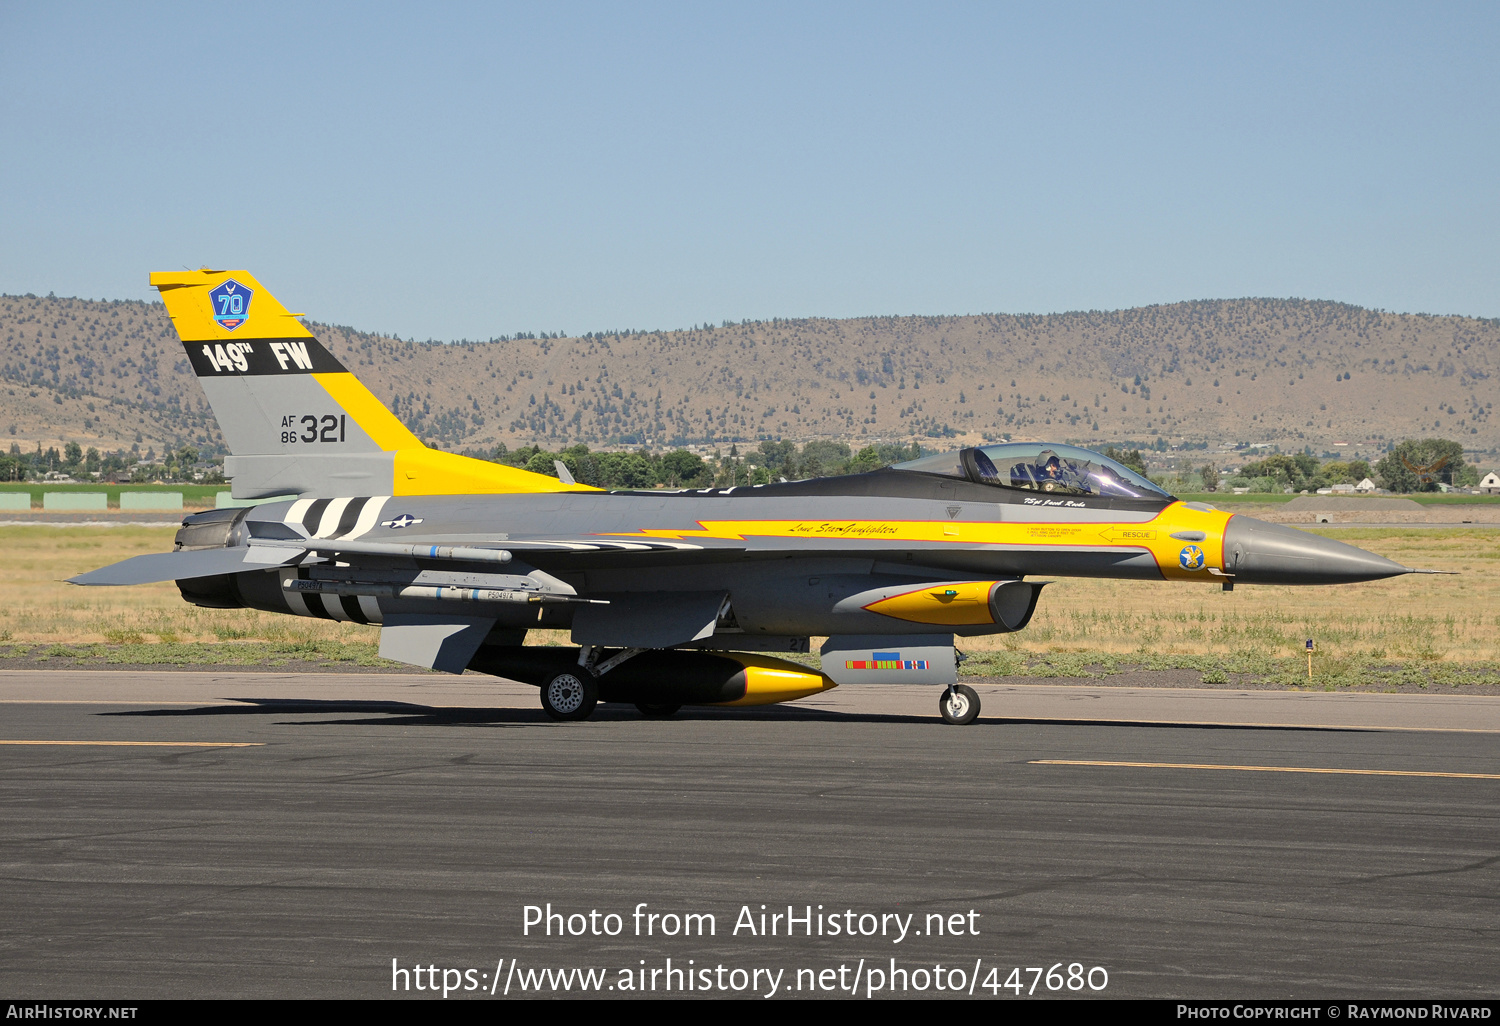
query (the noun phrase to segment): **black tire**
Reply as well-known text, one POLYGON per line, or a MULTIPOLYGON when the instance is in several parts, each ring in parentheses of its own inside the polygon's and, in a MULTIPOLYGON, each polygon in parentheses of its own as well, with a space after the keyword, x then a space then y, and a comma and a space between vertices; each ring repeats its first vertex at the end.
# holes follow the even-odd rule
POLYGON ((598 685, 593 675, 579 667, 556 675, 541 688, 541 705, 548 716, 558 721, 572 721, 588 719, 598 703, 598 685))
POLYGON ((662 719, 669 718, 676 714, 681 708, 681 704, 663 703, 636 703, 636 707, 646 718, 655 719, 662 719))
POLYGON ((940 715, 945 722, 956 725, 965 725, 971 723, 978 717, 980 710, 980 701, 976 692, 969 686, 960 684, 952 687, 944 692, 939 701, 940 715))

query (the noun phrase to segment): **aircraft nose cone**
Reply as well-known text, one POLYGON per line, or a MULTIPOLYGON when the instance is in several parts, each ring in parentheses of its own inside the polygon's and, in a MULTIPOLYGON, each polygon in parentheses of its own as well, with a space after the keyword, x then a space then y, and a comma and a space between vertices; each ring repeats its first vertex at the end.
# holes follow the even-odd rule
POLYGON ((1224 571, 1234 576, 1236 583, 1295 584, 1332 584, 1377 580, 1413 572, 1408 568, 1383 557, 1344 543, 1314 535, 1283 525, 1266 522, 1242 515, 1235 515, 1228 522, 1224 536, 1224 571))

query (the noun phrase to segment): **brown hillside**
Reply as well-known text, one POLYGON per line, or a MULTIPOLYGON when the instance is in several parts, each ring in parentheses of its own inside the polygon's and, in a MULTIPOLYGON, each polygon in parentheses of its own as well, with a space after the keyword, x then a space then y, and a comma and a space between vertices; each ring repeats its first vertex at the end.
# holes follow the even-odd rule
MULTIPOLYGON (((1500 370, 1500 321, 1386 313, 1328 302, 1248 299, 1042 316, 907 317, 757 322, 699 330, 450 344, 407 342, 313 322, 308 326, 424 439, 455 449, 507 444, 669 445, 762 439, 920 440, 929 445, 1010 436, 1078 441, 1269 442, 1320 450, 1342 441, 1360 446, 1406 436, 1442 434, 1483 453, 1500 449, 1492 379, 1500 370)), ((0 444, 10 437, 28 448, 71 440, 103 448, 219 444, 217 428, 160 304, 28 297, 0 297, 0 444)))

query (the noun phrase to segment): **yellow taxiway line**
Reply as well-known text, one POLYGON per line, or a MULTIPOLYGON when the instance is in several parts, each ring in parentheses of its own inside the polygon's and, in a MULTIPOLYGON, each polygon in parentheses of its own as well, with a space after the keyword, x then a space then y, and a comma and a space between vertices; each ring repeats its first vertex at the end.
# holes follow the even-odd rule
POLYGON ((995 716, 999 720, 1022 720, 1031 722, 1082 723, 1093 725, 1109 725, 1223 728, 1352 731, 1500 734, 1500 728, 1421 727, 1375 724, 1340 724, 1244 721, 1226 720, 1216 721, 1134 719, 1079 716, 1028 716, 1018 714, 995 716))
POLYGON ((156 741, 131 741, 109 740, 90 741, 76 740, 10 740, 0 739, 0 745, 27 746, 107 746, 130 747, 180 747, 225 748, 252 747, 263 746, 264 743, 242 742, 156 741))
POLYGON ((195 701, 156 701, 134 700, 107 700, 103 699, 85 700, 45 699, 0 699, 0 705, 16 704, 21 705, 103 705, 107 706, 130 705, 165 706, 196 706, 208 704, 239 705, 238 700, 207 698, 195 701))
POLYGON ((1500 780, 1500 774, 1466 773, 1427 771, 1388 770, 1250 765, 1108 761, 1080 760, 1031 760, 1028 764, 1100 767, 1206 770, 1234 770, 1238 771, 1349 775, 1475 779, 1500 780))

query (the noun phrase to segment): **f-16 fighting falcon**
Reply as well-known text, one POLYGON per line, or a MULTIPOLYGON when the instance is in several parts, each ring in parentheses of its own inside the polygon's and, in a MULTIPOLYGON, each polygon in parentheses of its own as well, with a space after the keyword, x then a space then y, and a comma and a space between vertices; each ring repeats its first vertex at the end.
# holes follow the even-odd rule
POLYGON ((799 699, 842 684, 923 683, 941 687, 940 714, 948 723, 971 723, 979 712, 978 695, 958 682, 954 639, 1023 630, 1047 582, 1037 575, 1248 584, 1339 584, 1419 572, 1355 547, 1173 497, 1130 469, 1095 452, 1060 444, 998 444, 941 453, 865 474, 745 487, 674 491, 605 491, 559 479, 427 448, 248 272, 205 270, 151 274, 230 447, 224 466, 237 498, 297 497, 186 516, 172 552, 139 556, 71 579, 80 585, 127 585, 174 580, 186 601, 210 608, 245 608, 379 625, 382 657, 455 673, 470 669, 535 684, 547 715, 560 720, 585 719, 600 701, 635 704, 646 716, 669 716, 683 705, 756 705, 799 699), (576 647, 523 646, 532 629, 569 629, 576 647), (823 637, 820 672, 775 654, 808 652, 810 637, 823 637))

